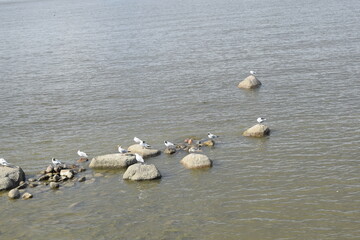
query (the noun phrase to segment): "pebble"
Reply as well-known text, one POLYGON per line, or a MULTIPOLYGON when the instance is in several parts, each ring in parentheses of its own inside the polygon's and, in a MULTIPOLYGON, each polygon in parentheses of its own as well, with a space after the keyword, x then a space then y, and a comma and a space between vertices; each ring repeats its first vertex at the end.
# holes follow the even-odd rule
POLYGON ((33 195, 31 193, 25 192, 22 196, 23 199, 28 199, 33 198, 33 195))
POLYGON ((8 192, 8 197, 11 199, 16 199, 20 198, 20 191, 17 189, 13 189, 8 192))
POLYGON ((52 182, 49 184, 51 189, 58 189, 60 187, 59 183, 53 182, 52 182))
POLYGON ((86 181, 86 177, 82 176, 84 177, 80 177, 78 180, 78 182, 82 182, 86 181))

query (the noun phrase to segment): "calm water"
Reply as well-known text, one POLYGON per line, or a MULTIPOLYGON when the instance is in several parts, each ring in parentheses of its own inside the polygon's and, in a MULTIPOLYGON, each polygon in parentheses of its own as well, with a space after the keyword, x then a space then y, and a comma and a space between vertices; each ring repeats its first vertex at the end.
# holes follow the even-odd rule
POLYGON ((215 148, 204 151, 214 162, 213 169, 194 171, 186 170, 179 162, 185 153, 168 156, 164 154, 147 161, 157 166, 163 176, 162 180, 150 182, 129 182, 121 180, 124 171, 102 172, 102 177, 93 176, 98 172, 89 170, 84 174, 90 181, 65 186, 55 192, 40 187, 27 190, 35 195, 33 200, 8 201, 6 194, 0 195, 0 239, 288 239, 360 239, 360 131, 359 127, 360 109, 360 2, 356 0, 334 1, 282 0, 187 0, 183 1, 167 0, 62 0, 0 0, 0 107, 1 111, 0 156, 23 168, 28 176, 33 176, 49 164, 52 157, 71 163, 77 159, 76 151, 80 149, 92 156, 115 152, 118 144, 129 147, 134 136, 145 139, 156 148, 163 149, 163 140, 178 142, 189 136, 205 137, 208 130, 221 136, 215 148), (242 132, 253 125, 258 116, 266 117, 273 134, 268 138, 256 139, 242 137, 242 132), (236 85, 248 75, 249 70, 256 70, 263 86, 257 91, 239 90, 236 85))

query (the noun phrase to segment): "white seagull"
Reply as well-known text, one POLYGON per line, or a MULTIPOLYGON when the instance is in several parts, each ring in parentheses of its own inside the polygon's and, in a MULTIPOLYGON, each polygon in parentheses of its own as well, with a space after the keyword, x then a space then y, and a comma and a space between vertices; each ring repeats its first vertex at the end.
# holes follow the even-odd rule
POLYGON ((128 150, 127 150, 123 148, 119 145, 118 144, 118 149, 119 153, 123 154, 128 153, 128 150))
POLYGON ((256 73, 256 72, 251 70, 250 73, 251 75, 255 75, 256 73))
POLYGON ((260 123, 264 122, 266 119, 261 117, 259 117, 258 119, 257 117, 257 122, 260 123))
POLYGON ((136 153, 135 154, 135 155, 137 162, 142 163, 144 163, 144 160, 142 156, 136 153))
POLYGON ((80 157, 84 158, 88 158, 87 154, 86 153, 79 150, 78 149, 77 153, 80 157))
POLYGON ((152 147, 148 144, 144 142, 146 141, 142 141, 138 144, 144 148, 150 148, 152 147))
POLYGON ((136 137, 134 137, 134 141, 139 144, 143 141, 142 140, 136 137))
POLYGON ((8 166, 9 164, 4 158, 0 158, 0 164, 4 166, 8 166))
POLYGON ((167 141, 164 141, 165 146, 168 147, 175 147, 175 144, 171 142, 167 141))
POLYGON ((208 135, 207 135, 209 139, 212 139, 220 137, 218 136, 213 134, 209 132, 208 131, 208 135))
POLYGON ((52 158, 52 162, 55 166, 63 164, 60 162, 60 161, 54 158, 52 158))

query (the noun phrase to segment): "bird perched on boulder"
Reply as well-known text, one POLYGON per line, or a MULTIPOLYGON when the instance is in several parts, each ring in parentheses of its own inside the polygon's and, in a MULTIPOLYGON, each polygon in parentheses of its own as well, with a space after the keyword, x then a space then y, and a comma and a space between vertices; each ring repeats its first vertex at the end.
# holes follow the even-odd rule
POLYGON ((164 141, 165 146, 168 147, 173 147, 174 149, 175 145, 175 144, 171 142, 167 141, 164 141))
POLYGON ((220 137, 218 136, 213 134, 209 132, 208 131, 208 135, 207 135, 209 139, 212 139, 220 137))
POLYGON ((118 149, 119 153, 123 154, 128 153, 128 150, 127 150, 123 148, 119 145, 118 144, 118 149))
POLYGON ((3 158, 0 158, 0 165, 7 166, 10 164, 3 158))
POLYGON ((259 117, 258 119, 257 117, 257 122, 260 123, 264 122, 265 120, 266 122, 266 119, 261 117, 259 117))
POLYGON ((256 72, 251 70, 250 73, 250 74, 254 76, 256 73, 256 72))
POLYGON ((79 150, 78 149, 77 154, 82 158, 88 158, 87 154, 86 153, 79 150))
POLYGON ((55 166, 63 164, 58 160, 54 158, 52 158, 52 164, 55 166))
POLYGON ((144 160, 142 156, 136 153, 135 154, 135 155, 137 162, 142 163, 144 163, 144 160))

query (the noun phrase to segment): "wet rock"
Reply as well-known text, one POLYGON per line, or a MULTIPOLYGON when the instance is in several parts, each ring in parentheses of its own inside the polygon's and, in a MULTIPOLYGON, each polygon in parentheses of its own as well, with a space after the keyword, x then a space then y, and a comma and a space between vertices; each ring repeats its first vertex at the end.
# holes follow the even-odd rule
POLYGON ((38 186, 38 183, 32 182, 30 184, 29 182, 29 187, 33 188, 38 186))
POLYGON ((10 190, 8 193, 8 197, 11 199, 16 199, 20 198, 20 192, 19 190, 15 188, 15 189, 10 190))
POLYGON ((51 189, 58 189, 60 187, 59 183, 55 182, 50 182, 49 186, 50 186, 51 189))
POLYGON ((136 163, 138 164, 131 165, 126 171, 123 176, 123 179, 136 180, 134 181, 145 180, 150 180, 157 179, 161 178, 161 175, 158 169, 152 164, 148 165, 146 164, 136 163))
POLYGON ((270 135, 270 131, 269 127, 266 126, 262 124, 257 124, 252 127, 246 130, 243 134, 243 136, 254 137, 262 137, 270 135))
POLYGON ((25 192, 22 196, 23 199, 28 199, 33 198, 33 195, 31 193, 25 192))
POLYGON ((134 144, 129 147, 128 150, 129 151, 134 154, 137 153, 143 157, 143 158, 147 158, 157 156, 161 154, 161 151, 156 149, 146 148, 143 147, 138 144, 134 144))
POLYGON ((197 168, 203 168, 212 167, 212 162, 206 155, 197 153, 191 153, 186 156, 180 161, 185 167, 190 169, 197 168))
POLYGON ((82 178, 81 176, 78 180, 78 182, 82 182, 86 181, 86 177, 84 175, 82 178))
POLYGON ((262 85, 261 83, 255 76, 251 75, 250 75, 238 84, 238 88, 251 89, 257 88, 261 86, 262 85))
POLYGON ((176 153, 176 149, 174 147, 170 148, 172 147, 167 147, 166 149, 165 147, 164 153, 168 154, 172 154, 176 153))
POLYGON ((1 164, 0 169, 0 191, 4 190, 8 190, 17 187, 21 181, 25 181, 25 174, 21 168, 17 166, 2 166, 1 164))
POLYGON ((51 165, 50 165, 46 168, 45 173, 50 173, 54 172, 54 167, 51 165))
POLYGON ((201 143, 203 144, 200 145, 205 146, 214 146, 215 145, 215 141, 211 139, 209 140, 207 140, 201 143))
POLYGON ((57 175, 54 175, 48 179, 48 181, 53 182, 57 182, 61 179, 60 175, 56 174, 57 175))
POLYGON ((71 169, 62 169, 60 172, 60 176, 65 176, 70 179, 74 177, 74 171, 71 169))
POLYGON ((29 177, 28 182, 36 182, 36 179, 34 178, 30 178, 29 177))
POLYGON ((82 167, 79 167, 78 170, 78 172, 82 172, 86 171, 86 169, 82 167))
POLYGON ((22 181, 18 184, 20 185, 16 188, 21 189, 25 189, 28 185, 29 184, 23 181, 22 181))
POLYGON ((99 156, 96 157, 91 160, 89 167, 94 168, 98 168, 102 169, 109 168, 125 168, 131 165, 136 163, 137 161, 134 155, 130 154, 123 154, 117 153, 119 154, 110 154, 99 156))
POLYGON ((103 177, 105 175, 101 173, 96 173, 95 172, 94 177, 103 177))
POLYGON ((49 179, 50 177, 50 175, 43 175, 39 177, 38 180, 39 181, 45 181, 49 179))

